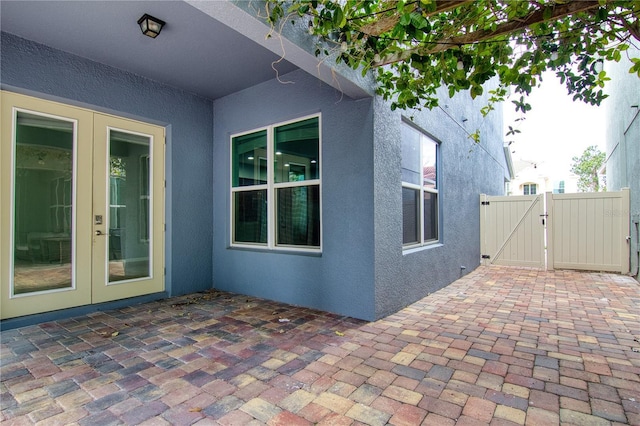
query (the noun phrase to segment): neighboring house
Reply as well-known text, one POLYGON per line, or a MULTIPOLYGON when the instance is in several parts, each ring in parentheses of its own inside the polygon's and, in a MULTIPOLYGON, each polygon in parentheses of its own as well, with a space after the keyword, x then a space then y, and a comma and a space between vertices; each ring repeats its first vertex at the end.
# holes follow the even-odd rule
POLYGON ((606 176, 607 190, 617 191, 625 187, 629 187, 630 205, 630 212, 612 212, 612 214, 630 214, 630 231, 629 240, 631 257, 630 262, 631 274, 638 277, 640 256, 640 121, 640 79, 637 74, 628 72, 632 64, 626 57, 640 58, 640 50, 630 48, 619 63, 607 63, 605 70, 612 80, 607 83, 607 92, 609 96, 604 103, 607 115, 606 144, 606 176))
POLYGON ((283 35, 271 34, 252 8, 260 2, 128 2, 2 1, 1 31, 2 134, 0 162, 0 269, 3 328, 216 288, 371 320, 385 316, 451 283, 479 265, 479 193, 500 195, 509 174, 503 148, 501 110, 484 119, 478 111, 487 99, 472 100, 466 93, 449 99, 444 89, 440 108, 429 111, 392 112, 388 103, 375 95, 372 77, 317 59, 305 26, 285 26, 283 35), (145 12, 167 22, 156 39, 143 36, 136 22, 145 12), (481 142, 476 145, 468 135, 481 128, 481 142))
POLYGON ((510 182, 508 195, 527 195, 542 194, 547 192, 558 193, 573 193, 578 192, 577 187, 578 177, 572 173, 562 173, 549 166, 544 162, 537 162, 522 160, 514 160, 515 178, 510 182))
POLYGON ((507 170, 507 176, 505 176, 504 189, 504 195, 508 196, 513 194, 511 192, 512 182, 515 177, 515 172, 513 159, 511 153, 511 149, 510 147, 511 143, 504 143, 503 150, 506 162, 507 170))

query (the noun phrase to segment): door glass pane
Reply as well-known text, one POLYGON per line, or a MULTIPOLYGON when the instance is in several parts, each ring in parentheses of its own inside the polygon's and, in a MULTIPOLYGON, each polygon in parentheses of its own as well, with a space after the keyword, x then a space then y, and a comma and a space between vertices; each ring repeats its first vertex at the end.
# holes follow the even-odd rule
POLYGON ((17 112, 16 120, 14 200, 13 295, 23 294, 47 290, 67 288, 72 288, 72 237, 73 199, 74 123, 70 122, 23 112, 17 112))
POLYGON ((151 143, 149 137, 113 130, 109 131, 109 183, 108 244, 109 282, 114 282, 150 276, 150 263, 151 255, 150 232, 151 218, 150 213, 151 193, 150 189, 151 173, 149 160, 151 143))

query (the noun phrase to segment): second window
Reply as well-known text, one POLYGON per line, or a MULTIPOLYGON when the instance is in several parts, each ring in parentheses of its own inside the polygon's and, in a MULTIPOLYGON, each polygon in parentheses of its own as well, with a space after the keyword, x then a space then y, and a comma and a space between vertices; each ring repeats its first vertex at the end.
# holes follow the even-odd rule
POLYGON ((402 189, 403 211, 403 246, 408 247, 419 246, 439 241, 439 215, 438 166, 438 143, 423 133, 406 123, 402 123, 402 189))

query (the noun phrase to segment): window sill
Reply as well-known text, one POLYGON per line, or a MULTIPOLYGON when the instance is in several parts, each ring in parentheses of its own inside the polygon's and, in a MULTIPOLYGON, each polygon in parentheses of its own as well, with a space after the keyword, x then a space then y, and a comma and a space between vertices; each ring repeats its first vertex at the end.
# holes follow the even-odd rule
POLYGON ((405 248, 403 248, 403 256, 408 255, 426 250, 429 250, 437 248, 443 247, 443 244, 440 242, 433 242, 433 243, 422 245, 424 246, 412 246, 405 248))
POLYGON ((315 257, 322 257, 322 251, 320 250, 305 249, 283 248, 272 248, 256 246, 242 246, 235 245, 226 247, 229 250, 245 251, 276 254, 295 255, 315 257))

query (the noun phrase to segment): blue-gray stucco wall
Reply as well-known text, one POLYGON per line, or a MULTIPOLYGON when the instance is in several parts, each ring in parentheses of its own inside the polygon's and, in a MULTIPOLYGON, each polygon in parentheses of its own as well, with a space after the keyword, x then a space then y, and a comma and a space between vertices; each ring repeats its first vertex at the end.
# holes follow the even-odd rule
POLYGON ((212 164, 213 103, 209 100, 138 76, 5 33, 1 33, 0 80, 2 87, 44 98, 92 108, 102 111, 166 126, 167 140, 166 160, 167 164, 166 214, 167 228, 166 238, 167 294, 178 295, 209 289, 212 285, 212 196, 211 192, 212 164))
POLYGON ((393 112, 385 102, 377 99, 375 118, 374 188, 375 200, 375 267, 376 319, 385 316, 449 284, 477 267, 480 260, 479 194, 502 195, 508 172, 503 150, 502 125, 502 110, 500 106, 484 119, 479 111, 487 102, 486 95, 473 101, 465 91, 451 99, 441 90, 440 107, 427 111, 393 112), (408 120, 440 143, 440 157, 438 163, 438 176, 440 212, 440 241, 433 245, 411 250, 402 250, 402 219, 400 127, 403 119, 408 120), (476 143, 468 136, 477 130, 481 131, 480 143, 476 143))
POLYGON ((214 101, 214 148, 213 205, 214 240, 213 244, 214 288, 247 294, 366 319, 374 319, 373 264, 373 195, 372 191, 373 171, 373 110, 371 99, 355 101, 343 96, 337 91, 303 71, 296 71, 282 77, 284 83, 274 80, 214 101), (322 152, 321 177, 323 251, 321 255, 310 255, 230 248, 230 134, 321 112, 322 152))
POLYGON ((419 250, 403 251, 402 242, 401 156, 400 131, 403 113, 391 111, 389 104, 378 98, 355 101, 342 97, 309 74, 298 71, 284 77, 296 84, 283 84, 274 80, 216 101, 214 105, 214 286, 219 289, 258 296, 316 308, 369 320, 377 319, 393 312, 456 280, 479 265, 479 193, 502 195, 508 174, 503 149, 501 108, 484 120, 478 111, 486 104, 486 97, 472 102, 466 93, 451 99, 443 96, 442 109, 412 113, 413 123, 440 142, 440 165, 441 242, 419 250), (323 252, 318 256, 230 248, 230 134, 318 112, 322 112, 322 210, 323 252), (479 129, 482 141, 477 145, 468 135, 479 129))
MULTIPOLYGON (((640 78, 634 73, 628 73, 633 63, 624 56, 620 63, 607 63, 605 70, 612 80, 607 83, 606 91, 609 96, 604 102, 606 114, 606 151, 607 155, 606 164, 607 190, 617 191, 625 187, 629 187, 630 205, 630 273, 637 278, 640 277, 640 78)), ((630 46, 626 56, 634 58, 640 57, 640 50, 630 46)))

